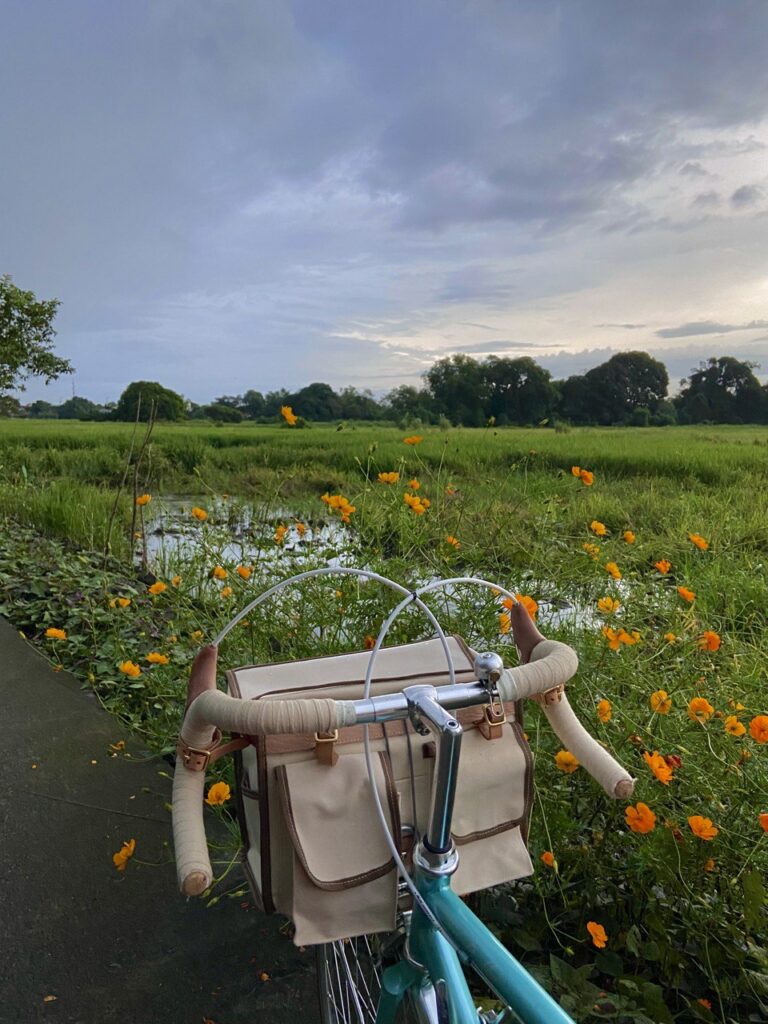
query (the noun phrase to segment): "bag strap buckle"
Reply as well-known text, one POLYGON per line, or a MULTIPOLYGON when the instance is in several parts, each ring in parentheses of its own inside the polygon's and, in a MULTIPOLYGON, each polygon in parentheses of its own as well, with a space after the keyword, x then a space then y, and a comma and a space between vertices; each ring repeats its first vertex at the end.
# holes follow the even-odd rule
POLYGON ((209 749, 192 747, 180 736, 177 742, 176 749, 177 753, 181 758, 185 768, 191 771, 200 772, 206 771, 210 764, 226 754, 242 749, 249 745, 250 741, 245 737, 237 737, 225 743, 221 742, 222 737, 220 731, 216 730, 212 739, 212 745, 209 749))
POLYGON ((335 749, 335 745, 339 737, 339 729, 334 729, 332 733, 314 733, 315 749, 315 754, 317 759, 320 763, 330 767, 336 764, 338 760, 338 755, 335 749))
POLYGON ((565 691, 565 687, 562 683, 557 686, 538 694, 533 695, 532 699, 538 703, 541 707, 549 707, 558 703, 561 701, 565 691))
POLYGON ((490 740, 501 738, 503 733, 502 727, 507 721, 505 709, 503 703, 497 699, 485 705, 483 709, 483 717, 479 723, 479 729, 485 739, 490 740))

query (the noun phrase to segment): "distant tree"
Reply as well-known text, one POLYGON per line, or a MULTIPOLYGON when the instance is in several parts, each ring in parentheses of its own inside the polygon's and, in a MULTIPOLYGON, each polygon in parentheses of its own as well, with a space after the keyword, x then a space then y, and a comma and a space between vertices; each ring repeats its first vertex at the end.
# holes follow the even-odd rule
POLYGON ((276 391, 268 392, 264 398, 264 407, 261 415, 268 419, 272 419, 280 414, 280 410, 283 405, 290 404, 291 400, 291 396, 288 390, 283 388, 276 391))
POLYGON ((156 418, 166 420, 179 420, 185 418, 186 412, 184 399, 180 395, 156 382, 136 381, 128 385, 120 397, 114 415, 116 420, 125 421, 135 421, 140 401, 140 418, 143 422, 148 419, 152 405, 156 405, 156 418))
POLYGON ((243 396, 237 395, 235 396, 223 396, 215 398, 213 405, 214 404, 227 406, 231 408, 240 409, 242 406, 243 400, 243 396))
POLYGON ((52 350, 54 336, 53 321, 59 304, 58 300, 38 300, 33 292, 19 289, 8 275, 0 276, 0 395, 13 390, 24 390, 26 380, 30 377, 42 377, 47 383, 74 370, 69 361, 54 354, 52 350))
POLYGON ((265 411, 266 405, 264 397, 260 392, 253 390, 248 390, 242 397, 240 406, 239 407, 244 415, 252 419, 256 419, 265 416, 265 411))
POLYGON ((101 407, 90 401, 81 397, 74 396, 57 408, 57 412, 58 418, 63 419, 96 420, 103 418, 103 413, 101 407))
POLYGON ((755 423, 768 422, 768 404, 766 393, 753 373, 756 364, 740 361, 730 356, 712 357, 681 381, 681 390, 674 400, 680 422, 689 423, 708 421, 716 423, 755 423))
POLYGON ((207 417, 217 422, 240 423, 243 419, 243 413, 237 408, 217 400, 218 401, 205 407, 207 417))
POLYGON ((352 387, 343 388, 338 396, 341 408, 340 417, 344 419, 369 421, 383 418, 383 411, 381 405, 374 399, 371 390, 359 391, 352 387))
POLYGON ((57 409, 52 403, 42 400, 37 400, 27 406, 27 413, 30 418, 56 418, 58 414, 57 409))
POLYGON ((385 397, 382 406, 384 418, 396 421, 420 420, 425 423, 435 421, 434 405, 432 397, 428 391, 418 389, 409 385, 402 385, 390 391, 385 397))
POLYGON ((631 351, 617 353, 604 363, 588 371, 583 377, 588 389, 584 395, 586 420, 603 425, 626 423, 636 407, 645 407, 652 416, 660 402, 666 398, 669 380, 665 365, 644 352, 631 351))
POLYGON ((316 382, 303 388, 298 392, 290 396, 286 403, 293 408, 294 413, 307 420, 328 421, 340 418, 342 414, 342 404, 338 396, 328 384, 316 382))
POLYGON ((550 373, 541 367, 530 357, 512 358, 489 356, 481 364, 481 375, 483 383, 483 407, 486 418, 493 416, 497 424, 536 424, 551 416, 557 392, 552 382, 550 373))
POLYGON ((484 379, 482 371, 477 361, 466 355, 460 353, 437 361, 424 375, 427 388, 433 399, 436 412, 445 415, 454 425, 481 426, 487 419, 484 400, 484 379))
POLYGON ((0 394, 0 418, 17 417, 22 415, 22 408, 19 400, 12 396, 0 394))
POLYGON ((557 406, 557 415, 561 418, 570 422, 579 424, 595 422, 594 410, 591 404, 591 388, 584 375, 573 375, 565 380, 557 382, 559 394, 557 406))

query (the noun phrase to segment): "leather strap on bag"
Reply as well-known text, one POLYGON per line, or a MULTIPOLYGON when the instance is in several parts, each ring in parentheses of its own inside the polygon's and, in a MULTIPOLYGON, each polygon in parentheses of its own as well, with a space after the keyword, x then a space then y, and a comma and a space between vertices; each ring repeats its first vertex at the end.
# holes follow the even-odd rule
POLYGON ((237 737, 225 743, 220 742, 222 733, 217 729, 214 733, 211 747, 207 749, 193 747, 187 744, 180 735, 177 742, 176 751, 187 770, 198 772, 205 771, 209 765, 225 755, 244 748, 250 744, 250 740, 244 737, 237 737))

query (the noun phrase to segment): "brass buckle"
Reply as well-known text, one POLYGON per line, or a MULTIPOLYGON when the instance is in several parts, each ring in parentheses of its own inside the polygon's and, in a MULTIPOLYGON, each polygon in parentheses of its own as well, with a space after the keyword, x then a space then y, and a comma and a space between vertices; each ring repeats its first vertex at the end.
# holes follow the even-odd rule
POLYGON ((543 707, 549 707, 558 703, 561 701, 565 691, 565 687, 562 683, 550 689, 539 694, 533 695, 532 699, 538 703, 543 707))
POLYGON ((180 741, 178 746, 185 768, 194 771, 204 771, 208 769, 212 754, 212 750, 192 747, 180 741), (189 765, 194 757, 203 757, 203 762, 199 765, 189 765))
POLYGON ((507 721, 505 709, 503 703, 497 698, 492 698, 490 702, 483 707, 483 718, 479 724, 480 731, 485 738, 489 740, 501 738, 502 734, 502 727, 507 721))
POLYGON ((338 757, 335 751, 334 746, 340 736, 338 728, 331 733, 324 734, 314 733, 315 749, 315 754, 319 762, 328 766, 332 766, 337 763, 338 757))

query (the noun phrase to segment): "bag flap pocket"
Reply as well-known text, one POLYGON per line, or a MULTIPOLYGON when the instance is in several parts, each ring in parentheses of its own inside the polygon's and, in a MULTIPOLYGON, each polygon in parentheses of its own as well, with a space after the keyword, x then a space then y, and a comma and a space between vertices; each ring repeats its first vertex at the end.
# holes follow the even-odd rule
POLYGON ((457 845, 469 843, 506 830, 523 823, 527 818, 529 812, 532 755, 518 725, 508 722, 503 728, 502 735, 496 739, 486 739, 478 729, 466 731, 462 738, 461 756, 452 823, 452 834, 457 845))
MULTIPOLYGON (((275 767, 277 785, 288 830, 298 861, 311 881, 322 890, 339 890, 357 886, 387 874, 395 866, 376 811, 363 754, 342 755, 334 766, 322 766, 314 759, 275 767)), ((392 834, 399 836, 400 828, 396 793, 385 751, 373 756, 374 777, 382 804, 388 813, 392 834)))

